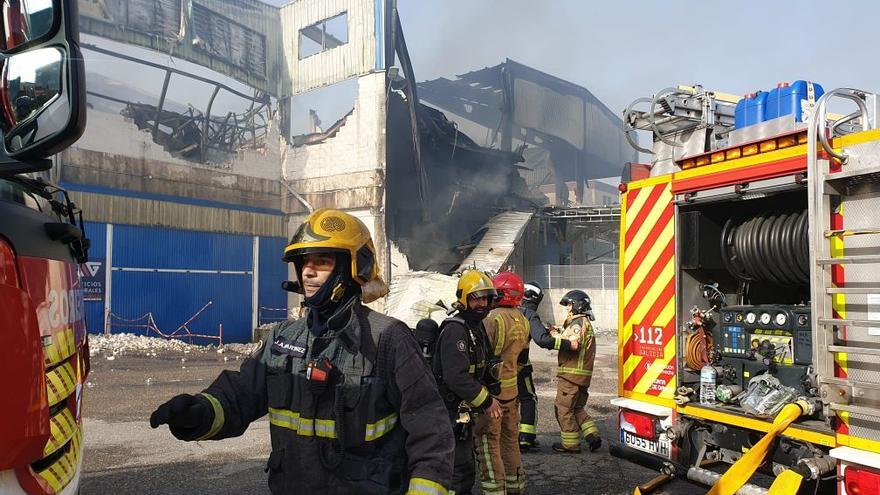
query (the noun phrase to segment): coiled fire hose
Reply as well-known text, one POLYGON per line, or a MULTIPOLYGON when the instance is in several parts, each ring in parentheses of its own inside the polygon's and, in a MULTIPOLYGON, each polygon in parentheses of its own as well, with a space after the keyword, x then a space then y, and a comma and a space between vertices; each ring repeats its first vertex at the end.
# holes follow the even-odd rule
POLYGON ((704 366, 709 363, 709 350, 714 344, 712 336, 701 326, 693 333, 687 336, 686 340, 685 357, 687 367, 698 372, 704 366))
MULTIPOLYGON (((776 437, 787 429, 789 425, 805 413, 809 413, 813 409, 807 402, 800 400, 794 403, 788 404, 777 414, 769 431, 747 452, 724 473, 706 495, 732 495, 747 482, 764 461, 776 437)), ((803 479, 801 475, 789 469, 779 475, 768 492, 771 495, 792 495, 796 493, 803 479)))

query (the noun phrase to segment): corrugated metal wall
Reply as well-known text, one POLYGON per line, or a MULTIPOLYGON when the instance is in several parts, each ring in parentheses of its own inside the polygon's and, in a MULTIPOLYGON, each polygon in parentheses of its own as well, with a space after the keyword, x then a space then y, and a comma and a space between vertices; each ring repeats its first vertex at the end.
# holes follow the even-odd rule
POLYGON ((292 79, 292 94, 297 94, 315 88, 332 84, 354 76, 366 74, 376 68, 377 50, 377 12, 381 13, 384 8, 384 0, 299 0, 281 8, 281 15, 283 30, 283 44, 288 73, 292 79), (348 23, 348 42, 343 45, 303 59, 299 60, 299 30, 347 11, 348 23))
POLYGON ((113 260, 114 268, 184 269, 193 270, 249 271, 252 267, 252 238, 248 236, 124 225, 115 225, 114 230, 114 249, 113 260))
POLYGON ((71 198, 93 219, 109 223, 121 223, 192 230, 197 229, 231 233, 243 233, 262 236, 277 236, 286 234, 283 216, 270 214, 235 210, 227 208, 210 207, 118 195, 100 194, 71 191, 71 198))
POLYGON ((161 52, 171 52, 176 57, 207 67, 236 79, 243 83, 278 96, 282 81, 288 79, 282 60, 280 8, 258 0, 201 0, 194 2, 187 0, 78 0, 81 32, 99 36, 123 43, 138 45, 161 52), (185 13, 182 23, 181 12, 185 13))
MULTIPOLYGON (((287 275, 287 267, 280 259, 286 239, 273 237, 259 238, 256 298, 254 284, 255 238, 251 236, 125 225, 112 225, 112 263, 107 260, 106 223, 86 222, 86 232, 92 240, 91 262, 104 261, 104 270, 112 270, 110 288, 104 287, 104 301, 91 301, 86 304, 89 332, 104 332, 104 306, 107 296, 111 301, 111 332, 148 333, 144 318, 132 323, 126 323, 151 313, 156 327, 168 335, 199 313, 187 327, 195 334, 218 335, 222 323, 223 342, 247 342, 251 339, 256 302, 260 307, 286 308, 286 293, 279 287, 287 275)), ((282 317, 284 312, 276 312, 271 316, 282 317)))
POLYGON ((259 274, 258 282, 259 288, 258 298, 259 304, 259 324, 269 323, 273 321, 278 321, 286 317, 286 311, 278 311, 278 309, 287 307, 287 293, 281 289, 282 282, 288 279, 288 265, 281 260, 284 248, 288 244, 284 238, 260 238, 259 266, 258 270, 259 274))
MULTIPOLYGON (((89 252, 89 262, 97 262, 101 263, 102 268, 106 269, 106 224, 97 222, 86 222, 85 227, 85 233, 92 243, 89 252)), ((104 304, 103 299, 94 301, 89 299, 85 302, 86 322, 88 333, 98 333, 103 331, 104 327, 104 304)), ((85 274, 81 269, 81 276, 85 274)))

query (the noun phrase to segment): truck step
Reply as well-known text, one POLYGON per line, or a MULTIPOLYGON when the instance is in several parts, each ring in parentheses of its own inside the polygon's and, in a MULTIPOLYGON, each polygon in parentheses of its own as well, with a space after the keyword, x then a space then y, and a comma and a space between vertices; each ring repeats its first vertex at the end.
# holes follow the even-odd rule
POLYGON ((847 378, 827 377, 820 377, 818 382, 825 384, 829 384, 841 387, 849 387, 855 390, 862 389, 880 391, 880 383, 864 382, 854 381, 847 378))
POLYGON ((832 403, 828 406, 833 410, 847 412, 852 414, 856 414, 880 418, 880 409, 870 407, 849 405, 847 404, 838 404, 832 403))
POLYGON ((880 165, 868 165, 870 166, 852 167, 844 166, 844 169, 839 172, 823 174, 826 181, 833 181, 849 179, 875 174, 880 174, 880 165))
POLYGON ((820 265, 847 264, 857 264, 880 263, 880 255, 866 255, 862 256, 851 256, 828 258, 819 258, 815 261, 820 265))
POLYGON ((837 237, 845 237, 859 235, 869 235, 880 234, 880 228, 861 228, 859 229, 846 229, 826 230, 824 234, 826 238, 837 237))
POLYGON ((826 288, 826 294, 880 294, 880 287, 830 287, 826 288))
MULTIPOLYGON (((828 347, 828 351, 834 353, 843 353, 861 355, 880 356, 880 348, 869 348, 848 346, 832 345, 828 347)), ((838 321, 848 321, 846 320, 835 320, 838 321)))

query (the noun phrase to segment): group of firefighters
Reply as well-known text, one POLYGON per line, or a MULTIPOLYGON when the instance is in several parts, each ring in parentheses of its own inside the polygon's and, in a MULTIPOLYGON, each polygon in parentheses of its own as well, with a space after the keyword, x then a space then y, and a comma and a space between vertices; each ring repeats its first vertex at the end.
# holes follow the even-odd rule
POLYGON ((580 290, 569 291, 560 302, 570 310, 562 328, 546 328, 536 312, 544 293, 536 282, 525 284, 514 272, 501 272, 493 278, 475 269, 462 274, 456 289, 455 313, 439 325, 429 363, 410 329, 402 322, 371 310, 365 305, 388 293, 379 275, 374 246, 367 228, 359 219, 339 210, 321 209, 308 216, 285 249, 284 260, 295 264, 297 290, 305 296, 306 317, 286 322, 268 335, 238 371, 226 370, 201 394, 180 394, 158 407, 149 420, 154 428, 165 423, 178 440, 217 440, 241 435, 254 420, 269 414, 272 450, 267 463, 271 493, 370 494, 469 494, 474 486, 478 456, 482 494, 523 494, 526 477, 520 454, 536 446, 536 397, 528 351, 531 339, 544 348, 558 351, 556 414, 562 441, 551 446, 555 452, 578 453, 583 439, 592 452, 602 445, 597 427, 585 410, 595 353, 590 298, 580 290))

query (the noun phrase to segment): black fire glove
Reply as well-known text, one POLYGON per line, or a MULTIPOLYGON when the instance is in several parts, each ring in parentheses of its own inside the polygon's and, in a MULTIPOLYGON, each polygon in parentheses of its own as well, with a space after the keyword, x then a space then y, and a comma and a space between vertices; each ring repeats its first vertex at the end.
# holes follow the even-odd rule
POLYGON ((316 396, 322 395, 334 383, 341 373, 330 361, 326 356, 320 359, 309 363, 307 368, 306 375, 308 382, 308 387, 311 393, 316 396))
POLYGON ((205 397, 181 394, 159 406, 152 414, 150 418, 150 424, 152 428, 157 428, 163 424, 167 424, 172 434, 179 440, 193 440, 202 436, 210 430, 214 413, 209 401, 205 397))

